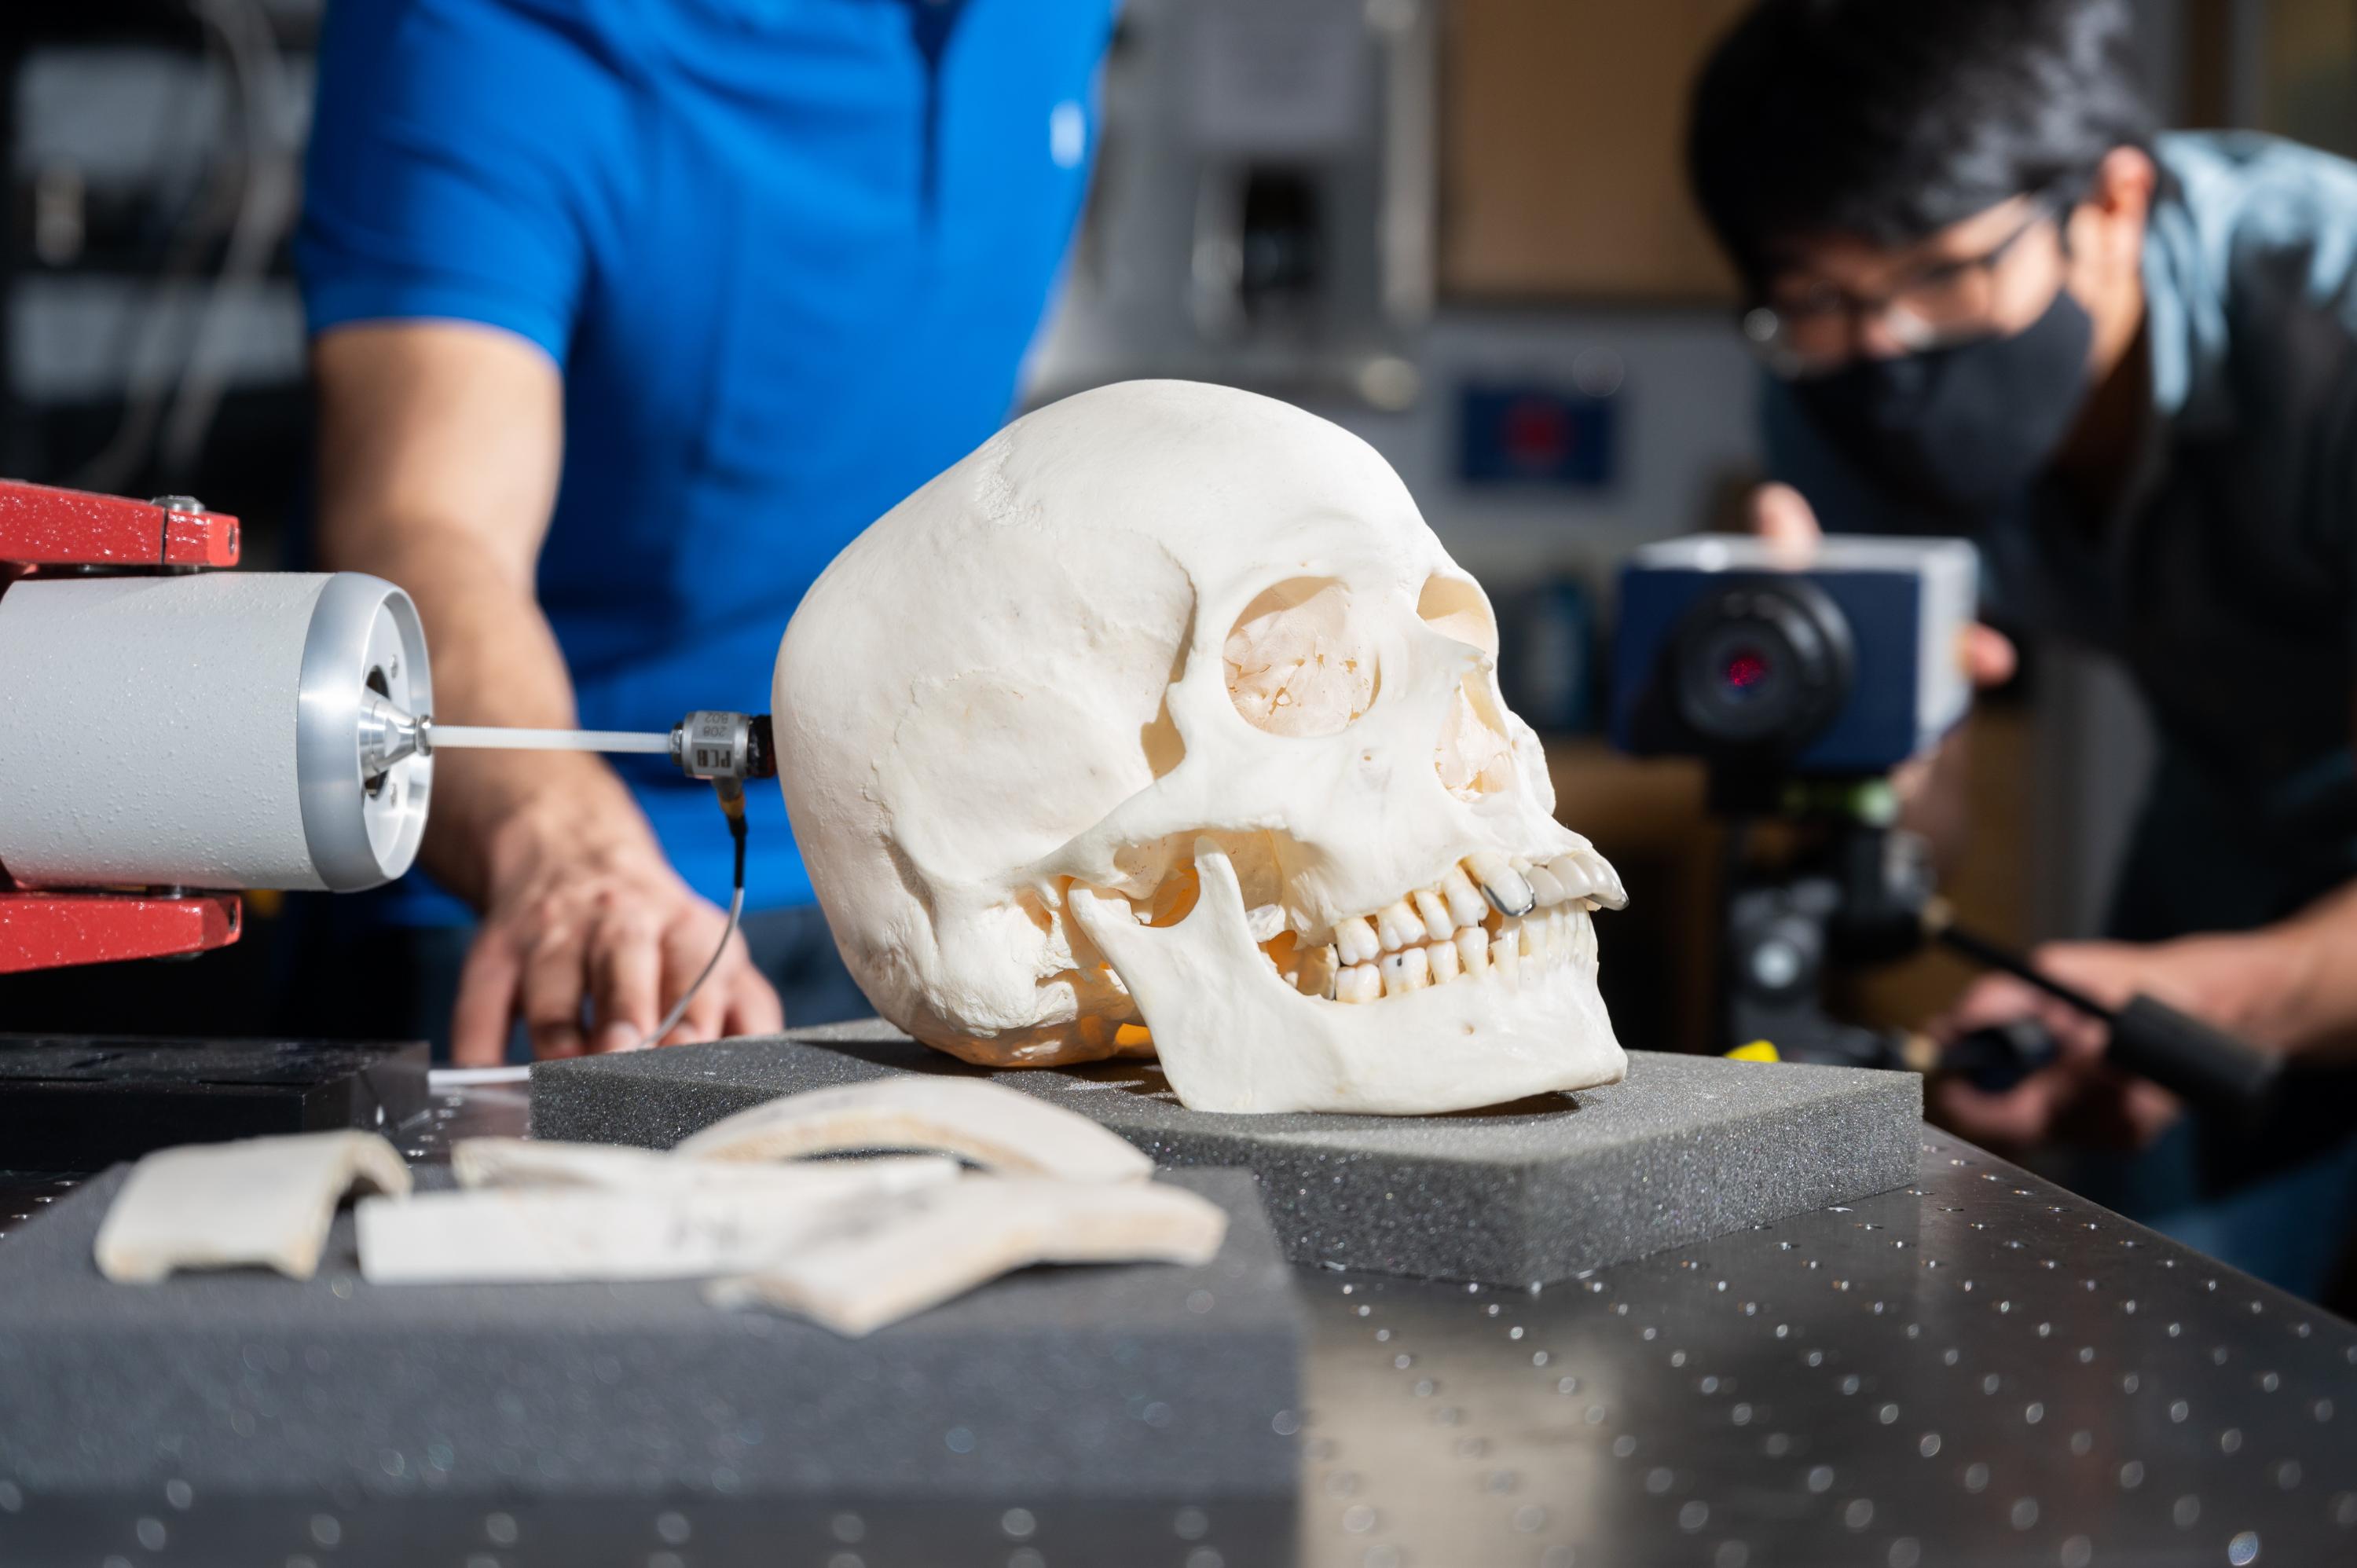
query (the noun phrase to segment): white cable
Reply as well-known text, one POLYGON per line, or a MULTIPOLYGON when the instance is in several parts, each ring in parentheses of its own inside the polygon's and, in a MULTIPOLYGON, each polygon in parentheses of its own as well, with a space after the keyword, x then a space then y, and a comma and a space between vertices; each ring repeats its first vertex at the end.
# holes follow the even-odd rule
POLYGON ((721 961, 739 927, 744 900, 744 889, 740 880, 733 891, 726 926, 717 947, 694 981, 657 1026, 640 1041, 638 1049, 654 1047, 676 1026, 687 1008, 721 961))
POLYGON ((433 749, 486 749, 595 752, 669 755, 672 748, 672 736, 666 732, 578 731, 495 726, 447 725, 436 723, 430 731, 433 749))
POLYGON ((532 1069, 529 1064, 468 1068, 435 1068, 428 1071, 428 1092, 439 1093, 452 1089, 523 1083, 528 1082, 532 1069))

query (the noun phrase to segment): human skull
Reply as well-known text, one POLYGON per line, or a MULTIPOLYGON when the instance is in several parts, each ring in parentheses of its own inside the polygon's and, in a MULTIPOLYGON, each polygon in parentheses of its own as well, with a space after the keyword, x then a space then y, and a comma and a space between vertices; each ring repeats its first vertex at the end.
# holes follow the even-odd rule
POLYGON ((1385 461, 1353 435, 1285 403, 1223 387, 1161 381, 1083 392, 1017 421, 865 531, 813 586, 784 635, 773 690, 782 789, 812 881, 851 972, 883 1015, 925 1043, 977 1064, 1039 1066, 1152 1053, 1182 1102, 1201 1111, 1435 1113, 1619 1080, 1626 1066, 1597 988, 1592 910, 1626 902, 1616 875, 1585 839, 1559 825, 1539 743, 1499 694, 1496 628, 1484 591, 1452 562, 1385 461))

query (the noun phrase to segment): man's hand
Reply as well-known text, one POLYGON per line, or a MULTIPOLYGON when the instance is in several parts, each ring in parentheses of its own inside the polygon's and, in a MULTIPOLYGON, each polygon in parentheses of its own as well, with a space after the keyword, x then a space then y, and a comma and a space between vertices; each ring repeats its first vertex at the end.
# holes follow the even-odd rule
MULTIPOLYGON (((2039 1024, 2054 1038, 2059 1058, 2001 1094, 1989 1094, 1954 1078, 1935 1080, 1929 1094, 1932 1119, 1975 1142, 2002 1152, 2020 1152, 2061 1136, 2093 1147, 2136 1148, 2149 1144, 2182 1113, 2182 1105, 2164 1090, 2105 1066, 2106 1026, 2011 975, 1993 974, 1976 981, 1952 1011, 1932 1024, 1931 1033, 1944 1047, 1980 1028, 2027 1020, 2039 1024)), ((2040 971, 2114 1008, 2142 989, 2152 950, 2118 944, 2085 943, 2044 946, 2030 956, 2040 971)), ((2192 1012, 2183 996, 2153 991, 2157 998, 2192 1012)))
MULTIPOLYGON (((453 1025, 453 1060, 463 1065, 500 1062, 513 1019, 525 1021, 535 1057, 544 1058, 636 1048, 710 960, 726 923, 725 913, 683 885, 648 837, 603 832, 594 815, 558 800, 526 809, 502 826, 491 844, 481 928, 463 973, 453 1025)), ((783 1026, 782 1012, 774 991, 752 965, 742 936, 731 936, 728 950, 662 1045, 690 1043, 737 1034, 774 1032, 783 1026)))
MULTIPOLYGON (((2020 1150, 2058 1137, 2095 1146, 2134 1148, 2147 1145, 2183 1112, 2183 1104, 2163 1089, 2105 1065, 2108 1029, 2047 993, 2006 974, 1978 980, 1931 1031, 1943 1045, 1979 1028, 2029 1018, 2043 1026, 2060 1046, 2061 1058, 2003 1094, 1990 1095, 1953 1079, 1936 1083, 1931 1098, 1935 1119, 1973 1141, 2003 1150, 2020 1150)), ((2314 954, 2302 929, 2277 928, 2253 933, 2200 936, 2151 945, 2095 942, 2049 945, 2030 955, 2039 970, 2113 1009, 2143 993, 2272 1051, 2294 1049, 2293 1022, 2284 1010, 2285 999, 2304 991, 2314 954)))
POLYGON ((1767 542, 1792 549, 1797 554, 1804 554, 1823 539, 1823 530, 1812 506, 1796 488, 1774 481, 1756 487, 1746 500, 1745 523, 1750 532, 1767 542))

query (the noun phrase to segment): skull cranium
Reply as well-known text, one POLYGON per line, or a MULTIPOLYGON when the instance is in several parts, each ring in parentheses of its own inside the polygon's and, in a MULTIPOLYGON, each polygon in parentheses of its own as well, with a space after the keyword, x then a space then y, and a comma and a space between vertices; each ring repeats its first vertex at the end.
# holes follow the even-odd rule
POLYGON ((1045 1065, 1152 1051, 1183 1102, 1197 1110, 1433 1112, 1618 1080, 1626 1066, 1597 990, 1592 910, 1625 902, 1617 876, 1584 839, 1559 825, 1537 737, 1505 707, 1495 681, 1496 627, 1481 587, 1450 560, 1390 467, 1356 436, 1289 405, 1239 391, 1186 382, 1132 382, 1081 394, 1018 420, 866 530, 815 584, 785 633, 773 691, 783 786, 800 847, 846 961, 878 1010, 920 1040, 976 1063, 1045 1065))

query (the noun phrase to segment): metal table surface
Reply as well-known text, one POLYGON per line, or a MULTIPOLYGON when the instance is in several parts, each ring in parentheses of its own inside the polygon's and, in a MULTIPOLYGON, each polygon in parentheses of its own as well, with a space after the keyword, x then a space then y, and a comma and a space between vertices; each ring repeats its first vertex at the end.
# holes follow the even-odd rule
MULTIPOLYGON (((1928 1132, 1912 1186, 1525 1293, 1310 1271, 1301 1280, 1310 1316, 1298 1560, 1307 1568, 1575 1568, 1652 1563, 1727 1568, 1763 1564, 2357 1563, 2357 1328, 1946 1136, 1928 1132)), ((453 1136, 522 1130, 527 1101, 516 1089, 447 1093, 400 1132, 412 1159, 442 1158, 453 1136)), ((732 1546, 763 1544, 760 1562, 792 1562, 731 1509, 704 1529, 692 1504, 648 1520, 648 1568, 739 1561, 732 1546)), ((420 1541, 406 1560, 479 1567, 534 1562, 533 1516, 520 1508, 440 1553, 420 1541)), ((998 1532, 954 1560, 1009 1568, 1065 1568, 1048 1520, 1014 1507, 998 1532)), ((1138 1542, 1121 1563, 1232 1568, 1194 1510, 1179 1509, 1168 1535, 1138 1542)), ((0 1178, 0 1234, 71 1184, 23 1176, 0 1178)), ((807 1561, 831 1568, 883 1568, 872 1552, 813 1546, 807 1561)), ((288 1563, 331 1563, 334 1553, 296 1553, 288 1563)))

